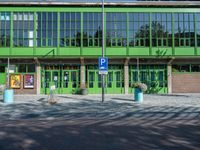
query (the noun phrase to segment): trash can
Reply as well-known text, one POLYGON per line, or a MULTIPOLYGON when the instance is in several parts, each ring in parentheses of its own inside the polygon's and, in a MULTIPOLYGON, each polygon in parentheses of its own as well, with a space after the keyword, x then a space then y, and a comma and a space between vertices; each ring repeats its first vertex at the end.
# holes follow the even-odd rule
POLYGON ((143 93, 141 89, 139 88, 135 88, 134 91, 134 100, 137 102, 143 102, 143 93))
POLYGON ((13 96, 14 98, 14 90, 12 89, 6 89, 4 92, 3 98, 3 102, 6 103, 13 103, 13 98, 14 100, 13 96))

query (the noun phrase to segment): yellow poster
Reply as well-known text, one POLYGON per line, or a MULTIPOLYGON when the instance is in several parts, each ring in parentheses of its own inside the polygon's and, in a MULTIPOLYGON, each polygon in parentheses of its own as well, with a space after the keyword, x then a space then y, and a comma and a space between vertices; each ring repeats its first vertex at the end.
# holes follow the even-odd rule
POLYGON ((21 81, 21 76, 18 74, 11 74, 10 77, 10 87, 13 88, 20 88, 21 84, 20 85, 21 81))

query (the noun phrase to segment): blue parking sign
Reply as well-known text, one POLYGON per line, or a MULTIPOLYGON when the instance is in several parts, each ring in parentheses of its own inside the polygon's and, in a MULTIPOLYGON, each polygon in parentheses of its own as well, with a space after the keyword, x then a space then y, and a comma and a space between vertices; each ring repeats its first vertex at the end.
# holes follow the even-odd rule
POLYGON ((106 57, 99 57, 98 59, 99 73, 100 74, 107 74, 108 68, 108 58, 106 57))

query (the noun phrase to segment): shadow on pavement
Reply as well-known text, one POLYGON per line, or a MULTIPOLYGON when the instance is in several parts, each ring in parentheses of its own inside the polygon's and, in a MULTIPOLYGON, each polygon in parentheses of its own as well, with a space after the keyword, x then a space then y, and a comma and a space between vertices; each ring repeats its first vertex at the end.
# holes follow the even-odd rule
POLYGON ((0 134, 0 150, 17 150, 21 149, 30 150, 97 150, 131 150, 135 149, 140 150, 151 150, 160 149, 164 150, 191 149, 198 150, 200 145, 199 140, 200 134, 199 132, 200 128, 199 124, 194 125, 186 124, 182 122, 171 124, 163 119, 162 124, 153 125, 149 122, 144 126, 140 120, 134 120, 139 122, 133 125, 130 124, 131 119, 125 123, 124 120, 120 120, 116 118, 115 120, 105 121, 104 122, 91 120, 87 119, 81 120, 71 120, 71 122, 76 121, 75 125, 72 123, 66 123, 65 120, 57 120, 56 123, 54 122, 42 120, 23 122, 25 121, 14 121, 4 126, 0 125, 1 129, 0 134), (91 121, 97 122, 91 125, 91 121))

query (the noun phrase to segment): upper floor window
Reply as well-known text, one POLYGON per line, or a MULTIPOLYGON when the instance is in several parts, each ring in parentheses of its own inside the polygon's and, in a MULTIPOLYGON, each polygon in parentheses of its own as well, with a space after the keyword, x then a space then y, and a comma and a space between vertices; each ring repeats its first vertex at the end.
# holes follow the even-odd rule
POLYGON ((149 21, 149 13, 129 13, 129 46, 133 47, 136 46, 146 46, 148 47, 150 42, 149 39, 150 35, 149 28, 150 30, 149 21))
POLYGON ((34 15, 33 13, 25 12, 27 13, 17 12, 13 14, 13 43, 15 47, 33 47, 34 29, 34 15))
POLYGON ((0 47, 9 47, 10 45, 10 30, 11 24, 10 17, 10 13, 6 12, 0 12, 0 47))
POLYGON ((83 16, 83 46, 87 47, 90 46, 102 46, 102 14, 100 13, 84 13, 83 16))
POLYGON ((163 47, 168 46, 172 46, 172 17, 171 13, 152 13, 151 32, 152 30, 152 46, 155 47, 159 47, 159 46, 163 47))
POLYGON ((127 46, 127 17, 126 13, 107 13, 106 16, 106 45, 109 46, 127 46))
POLYGON ((174 16, 174 29, 175 45, 176 47, 187 46, 194 46, 195 44, 195 40, 194 23, 194 17, 193 13, 175 13, 174 16))
POLYGON ((60 12, 60 46, 62 47, 69 46, 80 47, 81 45, 81 20, 80 13, 71 12, 67 12, 67 13, 62 12, 61 14, 60 12))
POLYGON ((36 36, 37 40, 37 46, 39 47, 56 46, 57 46, 57 31, 58 25, 57 27, 58 22, 57 17, 57 13, 55 12, 38 12, 37 15, 37 32, 36 36))

